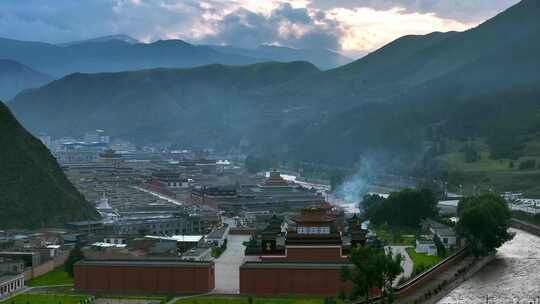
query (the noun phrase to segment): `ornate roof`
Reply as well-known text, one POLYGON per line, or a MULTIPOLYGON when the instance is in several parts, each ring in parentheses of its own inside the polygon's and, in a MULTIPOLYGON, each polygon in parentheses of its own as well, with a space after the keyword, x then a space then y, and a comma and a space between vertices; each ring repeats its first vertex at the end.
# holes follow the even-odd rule
POLYGON ((335 217, 329 216, 326 209, 318 208, 306 208, 308 209, 303 209, 300 216, 296 218, 293 219, 297 224, 302 223, 316 224, 317 223, 331 223, 335 221, 335 217))

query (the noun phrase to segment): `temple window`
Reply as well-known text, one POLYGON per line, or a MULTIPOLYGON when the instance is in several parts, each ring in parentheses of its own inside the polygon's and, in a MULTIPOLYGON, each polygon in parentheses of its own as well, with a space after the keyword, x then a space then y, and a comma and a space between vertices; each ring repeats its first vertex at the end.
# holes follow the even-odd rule
POLYGON ((315 226, 307 227, 299 226, 297 229, 297 233, 300 234, 329 234, 330 232, 330 228, 327 226, 315 226))

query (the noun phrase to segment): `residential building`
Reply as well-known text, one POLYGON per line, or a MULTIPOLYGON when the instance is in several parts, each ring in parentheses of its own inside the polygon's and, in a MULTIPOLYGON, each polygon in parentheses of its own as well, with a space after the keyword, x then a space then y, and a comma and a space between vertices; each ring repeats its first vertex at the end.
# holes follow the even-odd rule
POLYGON ((417 239, 416 242, 415 251, 418 253, 424 253, 432 256, 436 256, 438 254, 437 250, 437 246, 433 240, 423 239, 417 239))
POLYGON ((24 288, 25 287, 24 282, 24 276, 23 274, 11 275, 4 275, 4 276, 0 274, 0 301, 5 298, 11 295, 24 288))

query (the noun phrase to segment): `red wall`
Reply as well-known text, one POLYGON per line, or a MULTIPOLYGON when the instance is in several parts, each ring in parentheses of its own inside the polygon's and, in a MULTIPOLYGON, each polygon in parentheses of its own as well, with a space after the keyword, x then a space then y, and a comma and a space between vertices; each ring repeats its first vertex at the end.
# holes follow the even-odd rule
POLYGON ((290 260, 315 261, 330 261, 343 260, 341 253, 341 248, 295 248, 287 247, 287 259, 290 260))
POLYGON ((139 266, 83 265, 75 265, 74 273, 75 281, 75 289, 80 291, 99 292, 124 293, 161 294, 186 293, 194 293, 207 292, 214 289, 214 263, 209 263, 208 267, 181 266, 161 267, 139 266))
POLYGON ((343 290, 349 292, 352 286, 349 282, 345 284, 341 282, 341 268, 331 269, 311 269, 263 268, 244 268, 240 267, 240 294, 267 295, 282 295, 297 294, 314 295, 337 296, 343 290))

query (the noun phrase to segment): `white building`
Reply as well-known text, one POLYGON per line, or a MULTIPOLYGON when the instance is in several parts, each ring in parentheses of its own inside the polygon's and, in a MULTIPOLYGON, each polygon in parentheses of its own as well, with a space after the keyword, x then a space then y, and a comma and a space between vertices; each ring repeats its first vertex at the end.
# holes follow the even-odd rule
POLYGON ((18 274, 20 275, 10 276, 0 276, 0 300, 1 300, 11 295, 24 288, 24 274, 18 274))
POLYGON ((438 237, 446 248, 452 248, 456 246, 457 244, 457 239, 455 231, 451 228, 432 228, 432 233, 438 237))
POLYGON ((181 258, 184 260, 195 261, 208 261, 212 259, 212 251, 211 247, 195 247, 183 253, 181 258))
POLYGON ((229 233, 229 225, 225 225, 221 227, 215 230, 214 230, 206 236, 206 241, 211 244, 215 246, 222 246, 225 241, 226 240, 229 233))
POLYGON ((415 251, 418 253, 424 253, 432 256, 436 256, 438 254, 436 245, 433 240, 416 239, 416 244, 415 251))

